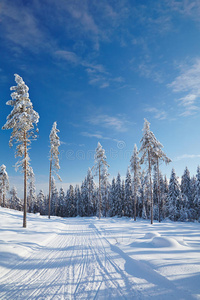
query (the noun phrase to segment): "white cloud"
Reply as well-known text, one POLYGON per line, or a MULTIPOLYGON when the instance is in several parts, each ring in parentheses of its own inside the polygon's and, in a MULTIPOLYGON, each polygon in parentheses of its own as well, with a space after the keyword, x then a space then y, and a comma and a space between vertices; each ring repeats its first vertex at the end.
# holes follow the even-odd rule
POLYGON ((124 116, 111 116, 104 114, 98 114, 100 115, 95 115, 89 118, 88 121, 90 124, 95 125, 102 127, 111 129, 116 131, 123 132, 127 131, 128 130, 127 126, 129 123, 125 118, 124 116))
POLYGON ((198 155, 199 154, 192 155, 194 154, 185 154, 178 156, 176 158, 175 157, 173 161, 179 161, 185 159, 189 159, 200 158, 200 154, 198 155))
POLYGON ((150 108, 146 108, 145 111, 145 112, 149 112, 154 114, 154 118, 159 120, 163 120, 167 118, 167 113, 165 111, 158 109, 154 107, 148 107, 150 108))
POLYGON ((180 75, 175 78, 174 81, 169 84, 168 87, 172 88, 172 91, 176 93, 186 93, 186 94, 178 99, 179 105, 185 110, 179 115, 186 116, 187 116, 195 114, 199 109, 197 105, 197 101, 200 96, 200 58, 198 58, 191 64, 185 64, 179 65, 180 75))

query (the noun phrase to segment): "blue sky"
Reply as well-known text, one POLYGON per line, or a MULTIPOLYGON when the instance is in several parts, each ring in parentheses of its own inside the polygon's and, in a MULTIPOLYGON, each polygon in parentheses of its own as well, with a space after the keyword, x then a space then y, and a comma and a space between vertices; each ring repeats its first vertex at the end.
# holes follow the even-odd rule
MULTIPOLYGON (((86 174, 88 167, 92 167, 94 151, 99 140, 106 152, 111 180, 118 172, 125 176, 135 142, 140 148, 144 118, 147 118, 156 137, 164 146, 164 151, 174 161, 167 167, 161 166, 162 172, 169 177, 173 166, 178 176, 182 176, 185 165, 189 168, 191 175, 195 175, 200 159, 199 113, 200 81, 200 2, 196 0, 187 1, 167 0, 160 1, 96 0, 90 1, 78 0, 36 0, 28 1, 18 0, 12 1, 0 0, 0 91, 1 109, 0 114, 1 126, 3 126, 10 111, 10 107, 4 104, 10 99, 10 86, 15 85, 14 73, 20 74, 30 89, 30 98, 36 111, 40 114, 40 121, 38 125, 40 131, 38 140, 32 143, 30 153, 31 161, 36 177, 37 188, 47 188, 49 165, 48 157, 49 149, 49 135, 53 122, 57 121, 61 139, 60 154, 60 173, 65 188, 70 183, 80 183, 86 174)), ((14 157, 14 147, 10 150, 8 143, 11 131, 1 131, 1 164, 6 164, 11 183, 21 188, 22 184, 22 174, 15 172, 13 166, 16 161, 14 157)))

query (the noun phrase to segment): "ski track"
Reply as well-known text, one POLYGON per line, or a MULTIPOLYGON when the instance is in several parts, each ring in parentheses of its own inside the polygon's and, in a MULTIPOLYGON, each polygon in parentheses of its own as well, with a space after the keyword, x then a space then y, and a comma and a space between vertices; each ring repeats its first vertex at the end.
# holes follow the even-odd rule
POLYGON ((75 219, 67 223, 64 230, 58 233, 44 246, 37 250, 35 250, 25 259, 21 259, 13 264, 13 268, 8 271, 4 276, 0 276, 0 299, 32 299, 42 300, 59 299, 151 299, 151 295, 145 289, 145 284, 150 284, 151 288, 153 284, 157 290, 155 299, 192 299, 189 295, 185 294, 180 290, 170 281, 158 273, 150 267, 131 258, 119 248, 109 242, 109 237, 104 229, 99 229, 94 225, 94 221, 89 219, 84 221, 75 219), (141 276, 139 280, 134 275, 134 269, 138 269, 141 276), (124 263, 120 264, 116 261, 120 258, 124 263), (142 280, 144 287, 140 288, 142 280), (147 274, 143 279, 142 274, 147 274), (168 291, 165 287, 168 286, 168 291))

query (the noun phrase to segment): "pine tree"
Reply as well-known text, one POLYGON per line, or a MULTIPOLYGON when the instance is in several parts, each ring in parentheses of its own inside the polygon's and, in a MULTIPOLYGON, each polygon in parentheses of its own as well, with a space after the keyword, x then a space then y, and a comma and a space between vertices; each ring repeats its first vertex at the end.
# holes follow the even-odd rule
MULTIPOLYGON (((150 131, 150 123, 145 119, 143 131, 143 136, 140 142, 142 143, 140 150, 140 152, 142 152, 141 162, 142 164, 146 160, 148 164, 148 168, 150 183, 150 188, 151 208, 151 224, 153 224, 153 202, 152 183, 151 172, 152 166, 156 164, 157 165, 158 183, 158 202, 160 202, 159 199, 159 161, 161 160, 165 162, 165 163, 169 163, 171 161, 165 154, 162 150, 162 145, 155 137, 152 131, 150 131)), ((159 222, 160 220, 160 203, 158 204, 159 208, 159 222)))
POLYGON ((109 210, 108 193, 108 188, 109 184, 108 179, 109 176, 108 171, 108 167, 107 165, 103 165, 102 169, 101 180, 101 184, 102 198, 103 214, 106 218, 107 214, 108 210, 109 210))
POLYGON ((174 169, 172 169, 169 185, 168 198, 168 215, 171 220, 176 221, 178 220, 180 216, 180 212, 182 204, 182 198, 180 186, 174 169))
MULTIPOLYGON (((5 207, 6 205, 6 193, 9 189, 9 180, 8 175, 6 171, 6 167, 5 165, 1 165, 0 170, 0 191, 3 199, 2 206, 5 207)), ((0 204, 1 206, 1 202, 0 204)))
POLYGON ((125 193, 124 210, 124 215, 128 217, 131 217, 133 214, 133 206, 132 204, 133 200, 132 185, 130 169, 128 168, 125 181, 125 193))
POLYGON ((17 190, 15 186, 10 190, 11 197, 9 206, 12 210, 13 209, 21 211, 23 206, 22 205, 21 199, 17 197, 17 190))
POLYGON ((80 215, 79 214, 79 206, 81 205, 79 205, 81 197, 81 193, 80 190, 79 185, 76 185, 74 194, 74 198, 76 206, 76 216, 80 215))
POLYGON ((200 166, 197 167, 196 183, 196 191, 195 195, 196 194, 194 199, 194 203, 196 211, 196 219, 200 221, 200 166))
POLYGON ((52 176, 52 172, 54 172, 57 176, 60 181, 61 181, 61 179, 59 175, 58 175, 56 171, 58 171, 60 168, 59 163, 59 159, 58 157, 59 153, 58 148, 60 145, 60 140, 57 134, 59 131, 57 128, 57 122, 54 122, 52 128, 49 138, 50 138, 50 163, 49 182, 49 208, 48 217, 50 220, 51 204, 51 188, 52 176))
POLYGON ((37 202, 39 205, 39 210, 41 215, 45 215, 46 210, 45 203, 45 196, 43 190, 40 190, 38 195, 37 198, 37 202))
POLYGON ((27 226, 26 218, 27 210, 27 173, 30 165, 29 160, 28 148, 31 144, 31 140, 35 140, 36 136, 34 132, 34 124, 38 125, 37 124, 39 120, 39 116, 37 112, 33 110, 32 104, 29 98, 29 89, 23 80, 19 75, 15 74, 15 79, 17 86, 10 87, 10 89, 15 91, 11 95, 12 99, 5 104, 13 106, 13 109, 7 118, 7 122, 1 129, 13 129, 10 139, 9 144, 12 148, 14 140, 17 144, 15 157, 24 157, 16 163, 16 170, 21 166, 24 174, 24 206, 23 227, 27 226))
POLYGON ((55 216, 57 216, 58 202, 58 196, 59 198, 58 192, 55 181, 55 179, 52 175, 51 186, 51 214, 55 216))
POLYGON ((88 216, 89 216, 93 215, 94 211, 94 185, 95 187, 93 177, 90 167, 88 170, 87 177, 87 184, 88 198, 87 215, 88 216))
POLYGON ((115 178, 113 178, 112 181, 111 188, 110 186, 109 199, 109 216, 112 217, 116 215, 116 185, 115 178))
POLYGON ((115 191, 116 199, 116 212, 118 217, 122 217, 122 191, 121 180, 121 176, 119 172, 116 179, 115 191))
POLYGON ((184 171, 184 173, 181 179, 181 190, 184 204, 183 202, 183 204, 185 209, 186 209, 188 216, 190 220, 194 220, 195 218, 194 204, 192 198, 191 181, 190 177, 190 173, 187 167, 186 167, 184 171))
POLYGON ((134 201, 134 221, 136 221, 137 207, 137 200, 139 195, 140 183, 140 177, 141 173, 140 171, 141 169, 140 164, 140 160, 138 156, 138 152, 136 144, 134 146, 133 154, 130 161, 131 163, 131 170, 133 174, 133 183, 134 201))
POLYGON ((102 211, 102 197, 101 190, 102 172, 103 166, 105 166, 109 167, 109 166, 106 161, 105 151, 102 147, 99 141, 96 149, 95 158, 95 163, 94 167, 93 167, 96 172, 95 176, 96 175, 98 174, 99 180, 99 198, 98 208, 99 220, 101 217, 102 211))
POLYGON ((65 196, 64 190, 61 186, 59 193, 59 202, 58 200, 59 206, 58 215, 62 217, 64 216, 64 212, 65 200, 64 202, 65 196))
POLYGON ((35 176, 32 167, 30 167, 29 169, 29 173, 28 180, 29 178, 28 191, 28 195, 27 199, 28 205, 27 204, 29 213, 30 212, 35 212, 33 213, 39 212, 39 203, 37 201, 36 191, 35 184, 35 176))

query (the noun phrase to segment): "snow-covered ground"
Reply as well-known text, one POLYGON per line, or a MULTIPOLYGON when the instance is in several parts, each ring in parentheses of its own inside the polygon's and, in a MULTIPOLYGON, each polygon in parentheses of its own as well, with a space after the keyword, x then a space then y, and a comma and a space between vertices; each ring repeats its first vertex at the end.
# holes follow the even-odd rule
POLYGON ((112 218, 98 220, 97 218, 73 218, 65 219, 53 217, 49 220, 44 216, 28 214, 28 229, 22 228, 22 212, 0 208, 0 299, 110 299, 154 299, 158 300, 167 299, 200 299, 200 223, 182 223, 164 222, 160 224, 156 222, 151 226, 148 221, 140 220, 136 222, 130 219, 123 219, 112 218))

